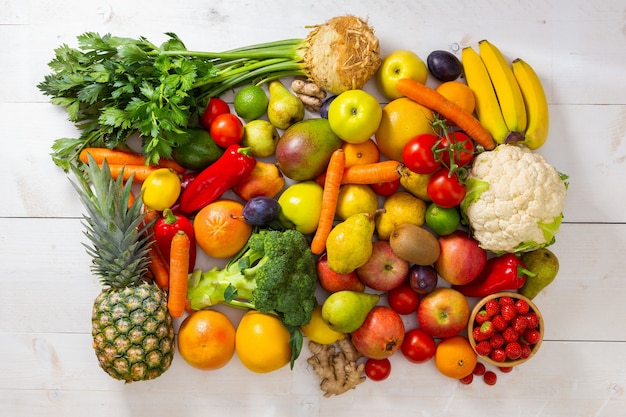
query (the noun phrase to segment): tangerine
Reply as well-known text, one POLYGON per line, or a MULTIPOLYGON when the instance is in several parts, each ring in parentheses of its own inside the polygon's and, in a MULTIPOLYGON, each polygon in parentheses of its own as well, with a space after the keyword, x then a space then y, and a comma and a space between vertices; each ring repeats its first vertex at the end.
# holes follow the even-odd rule
POLYGON ((475 106, 475 97, 473 92, 467 84, 457 81, 449 81, 440 84, 435 90, 449 100, 458 105, 464 110, 471 114, 474 112, 475 106))
POLYGON ((382 118, 378 129, 375 135, 376 142, 381 153, 391 159, 402 162, 402 151, 407 142, 416 136, 427 133, 432 134, 433 130, 431 123, 434 118, 433 111, 406 97, 402 97, 391 101, 382 108, 382 118))
POLYGON ((252 228, 243 218, 242 214, 244 206, 241 202, 229 199, 219 199, 204 207, 197 213, 193 222, 196 242, 201 249, 208 255, 215 258, 228 258, 236 254, 247 242, 252 232, 252 228))
POLYGON ((437 346, 435 353, 435 364, 437 368, 443 375, 456 379, 461 379, 472 373, 477 362, 477 354, 473 349, 469 341, 466 337, 460 335, 457 335, 441 340, 437 346))
POLYGON ((360 143, 353 143, 345 142, 342 146, 345 157, 345 167, 374 163, 378 162, 380 158, 380 152, 375 141, 371 139, 365 141, 360 143))
POLYGON ((235 337, 236 331, 234 326, 227 316, 220 312, 213 310, 200 310, 191 313, 182 321, 178 334, 178 349, 181 356, 192 367, 203 370, 214 370, 225 366, 233 357, 235 350, 235 337))
POLYGON ((235 342, 235 348, 240 361, 248 369, 257 373, 267 373, 280 369, 290 362, 292 351, 290 343, 290 333, 276 315, 263 313, 255 310, 249 310, 241 319, 236 331, 235 342))

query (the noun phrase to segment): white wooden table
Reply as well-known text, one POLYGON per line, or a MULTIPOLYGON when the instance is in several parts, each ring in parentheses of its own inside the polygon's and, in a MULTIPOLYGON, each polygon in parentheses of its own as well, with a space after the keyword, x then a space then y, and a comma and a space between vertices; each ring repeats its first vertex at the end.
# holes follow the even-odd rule
POLYGON ((284 0, 230 2, 141 0, 56 1, 4 0, 0 6, 0 139, 3 151, 0 175, 0 415, 8 417, 95 416, 189 416, 226 414, 236 416, 420 415, 425 416, 626 416, 626 307, 626 199, 623 186, 626 175, 626 11, 624 1, 524 1, 494 0, 434 2, 399 0, 293 2, 284 0), (552 118, 550 139, 540 152, 570 179, 564 223, 553 250, 561 260, 561 271, 555 283, 535 299, 546 319, 545 341, 537 355, 528 363, 500 376, 497 385, 489 387, 479 379, 467 387, 440 375, 433 364, 411 365, 399 355, 392 358, 393 373, 384 383, 367 381, 345 395, 324 399, 315 376, 302 359, 292 371, 287 368, 263 376, 246 371, 236 358, 219 371, 196 371, 177 356, 169 372, 154 381, 125 385, 110 378, 99 368, 91 347, 90 308, 100 286, 88 271, 90 261, 82 246, 81 206, 64 173, 52 163, 49 154, 53 139, 77 134, 61 109, 55 107, 35 88, 47 72, 54 48, 65 42, 75 47, 75 36, 90 31, 159 40, 167 30, 177 33, 190 48, 217 51, 258 42, 306 36, 307 26, 347 12, 366 17, 375 28, 385 54, 400 48, 413 50, 425 58, 432 49, 457 49, 485 38, 497 44, 510 59, 519 55, 534 65, 546 86, 552 118))

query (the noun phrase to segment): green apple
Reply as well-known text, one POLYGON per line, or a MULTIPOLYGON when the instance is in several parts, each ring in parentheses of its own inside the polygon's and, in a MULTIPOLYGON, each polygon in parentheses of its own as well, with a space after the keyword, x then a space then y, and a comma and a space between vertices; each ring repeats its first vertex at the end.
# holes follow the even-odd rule
POLYGON ((294 228, 304 234, 310 234, 315 232, 317 228, 321 211, 323 192, 323 187, 313 180, 307 180, 289 185, 278 198, 278 202, 281 207, 279 216, 279 220, 284 227, 290 228, 294 228))
POLYGON ((382 109, 376 98, 364 90, 356 89, 348 90, 338 95, 330 104, 328 110, 328 121, 333 132, 342 140, 349 143, 361 143, 371 138, 377 130, 382 118, 382 109))
POLYGON ((269 157, 275 154, 277 144, 280 138, 278 131, 276 129, 268 120, 258 119, 249 122, 244 125, 244 135, 241 141, 240 145, 246 147, 251 147, 250 151, 253 156, 261 158, 269 157))
POLYGON ((403 97, 396 88, 396 84, 399 79, 406 78, 411 79, 423 84, 426 82, 428 75, 428 69, 426 64, 418 55, 411 51, 407 50, 396 50, 385 57, 375 75, 376 84, 381 93, 388 99, 391 100, 403 97))

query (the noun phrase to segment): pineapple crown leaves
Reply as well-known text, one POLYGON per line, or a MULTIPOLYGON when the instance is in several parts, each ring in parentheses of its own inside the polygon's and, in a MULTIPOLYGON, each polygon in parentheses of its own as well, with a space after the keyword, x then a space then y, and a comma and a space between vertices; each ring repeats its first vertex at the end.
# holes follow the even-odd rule
POLYGON ((92 273, 98 277, 103 285, 118 288, 139 284, 149 267, 150 224, 144 224, 141 198, 136 199, 129 205, 132 183, 132 179, 124 184, 122 174, 116 180, 112 175, 106 160, 100 168, 90 154, 88 164, 83 164, 84 170, 75 165, 70 166, 77 180, 71 182, 87 212, 83 217, 83 224, 86 229, 84 233, 92 245, 83 244, 93 261, 91 268, 92 273))

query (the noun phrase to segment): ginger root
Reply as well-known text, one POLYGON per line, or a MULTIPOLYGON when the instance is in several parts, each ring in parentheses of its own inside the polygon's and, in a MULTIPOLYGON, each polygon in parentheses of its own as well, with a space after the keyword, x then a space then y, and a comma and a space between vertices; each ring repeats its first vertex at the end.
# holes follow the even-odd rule
POLYGON ((291 88, 295 94, 302 102, 307 110, 314 112, 319 112, 320 109, 326 96, 326 92, 313 82, 300 79, 296 79, 291 83, 291 88))
POLYGON ((329 397, 333 395, 339 395, 353 389, 367 378, 363 375, 364 369, 364 363, 358 364, 356 363, 361 356, 352 343, 348 335, 334 344, 323 345, 309 340, 309 349, 313 355, 307 361, 314 371, 321 378, 320 388, 324 393, 324 397, 329 397))

